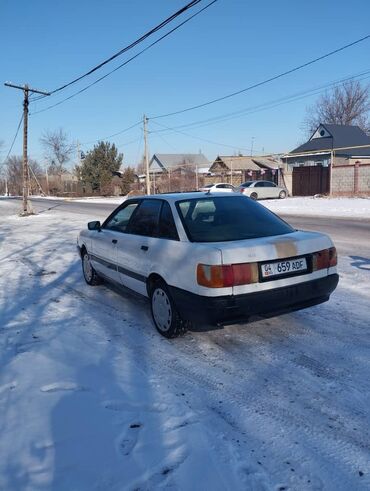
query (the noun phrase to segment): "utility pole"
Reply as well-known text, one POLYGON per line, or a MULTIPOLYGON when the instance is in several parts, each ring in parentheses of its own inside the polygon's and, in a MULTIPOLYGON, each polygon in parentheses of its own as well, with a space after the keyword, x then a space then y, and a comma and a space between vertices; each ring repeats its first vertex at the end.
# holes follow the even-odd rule
POLYGON ((147 125, 148 119, 144 114, 143 118, 143 122, 144 140, 145 165, 146 173, 146 194, 149 195, 150 193, 150 183, 149 164, 148 151, 147 134, 148 130, 147 129, 147 125))
POLYGON ((16 85, 9 83, 4 83, 5 86, 17 89, 22 90, 24 94, 23 109, 23 211, 22 215, 26 215, 30 214, 28 199, 29 191, 29 181, 28 158, 28 117, 29 109, 28 111, 29 101, 29 93, 34 93, 41 94, 47 96, 51 94, 49 93, 31 88, 26 84, 23 86, 16 85))

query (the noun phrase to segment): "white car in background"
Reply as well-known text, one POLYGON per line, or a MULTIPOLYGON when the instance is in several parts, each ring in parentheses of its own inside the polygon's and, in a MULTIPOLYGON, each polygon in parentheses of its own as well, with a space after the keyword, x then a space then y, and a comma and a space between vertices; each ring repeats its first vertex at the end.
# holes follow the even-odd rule
POLYGON ((217 183, 215 184, 211 184, 203 186, 199 189, 199 191, 204 192, 238 192, 238 189, 236 188, 232 185, 228 183, 217 183))
POLYGON ((276 198, 284 199, 287 195, 287 191, 283 188, 278 186, 272 181, 260 180, 255 181, 248 181, 244 183, 239 186, 239 191, 243 194, 255 200, 259 199, 276 198))
POLYGON ((82 262, 83 275, 88 285, 96 285, 103 278, 129 288, 150 299, 153 321, 159 332, 169 338, 184 333, 189 323, 208 324, 235 323, 257 317, 268 317, 312 306, 328 300, 338 283, 336 250, 330 238, 322 233, 298 231, 258 203, 238 193, 203 193, 195 192, 131 198, 122 203, 101 225, 99 221, 90 222, 87 229, 80 232, 77 243, 82 262))

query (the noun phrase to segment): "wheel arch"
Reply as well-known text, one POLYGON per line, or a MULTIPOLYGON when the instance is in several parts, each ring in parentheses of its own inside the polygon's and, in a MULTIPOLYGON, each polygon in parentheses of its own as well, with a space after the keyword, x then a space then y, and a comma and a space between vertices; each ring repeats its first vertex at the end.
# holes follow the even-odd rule
POLYGON ((147 293, 150 298, 150 293, 153 286, 157 281, 162 281, 165 283, 166 283, 163 277, 161 276, 157 273, 151 273, 147 279, 146 284, 147 293))

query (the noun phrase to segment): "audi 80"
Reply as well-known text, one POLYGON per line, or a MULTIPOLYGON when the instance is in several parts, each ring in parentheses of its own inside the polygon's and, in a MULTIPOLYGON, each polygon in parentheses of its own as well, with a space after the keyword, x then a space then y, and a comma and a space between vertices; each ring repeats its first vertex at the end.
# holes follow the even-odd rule
POLYGON ((157 330, 163 335, 170 338, 183 334, 191 324, 220 324, 245 322, 251 319, 269 317, 305 308, 327 301, 338 283, 336 250, 330 238, 322 233, 296 230, 259 203, 241 194, 227 193, 205 193, 193 192, 131 198, 122 203, 102 224, 98 221, 89 222, 87 229, 80 232, 77 241, 85 281, 90 285, 97 285, 103 278, 122 285, 150 299, 152 317, 157 330))

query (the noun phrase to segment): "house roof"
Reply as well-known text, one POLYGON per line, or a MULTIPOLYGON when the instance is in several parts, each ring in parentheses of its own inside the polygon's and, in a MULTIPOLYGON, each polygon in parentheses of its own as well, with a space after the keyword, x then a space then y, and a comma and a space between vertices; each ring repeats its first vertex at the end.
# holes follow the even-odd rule
POLYGON ((191 164, 203 167, 209 167, 209 162, 205 156, 201 153, 195 154, 159 154, 155 153, 150 162, 149 166, 153 168, 158 168, 158 170, 164 170, 176 168, 180 167, 184 165, 191 165, 191 164))
POLYGON ((294 149, 290 154, 297 154, 305 152, 310 152, 335 149, 335 148, 352 147, 367 145, 369 145, 369 148, 350 148, 337 152, 344 155, 350 155, 356 153, 356 155, 368 155, 370 152, 370 138, 362 129, 357 126, 353 126, 332 124, 321 124, 316 130, 307 142, 294 149))
POLYGON ((277 169, 279 165, 275 160, 266 158, 257 158, 249 156, 218 156, 215 161, 213 165, 221 162, 225 164, 228 169, 239 170, 254 170, 258 171, 262 168, 277 169))
POLYGON ((216 163, 222 162, 228 169, 239 170, 260 170, 260 167, 255 163, 251 157, 247 156, 218 156, 212 165, 210 170, 212 170, 213 165, 218 164, 216 163))

